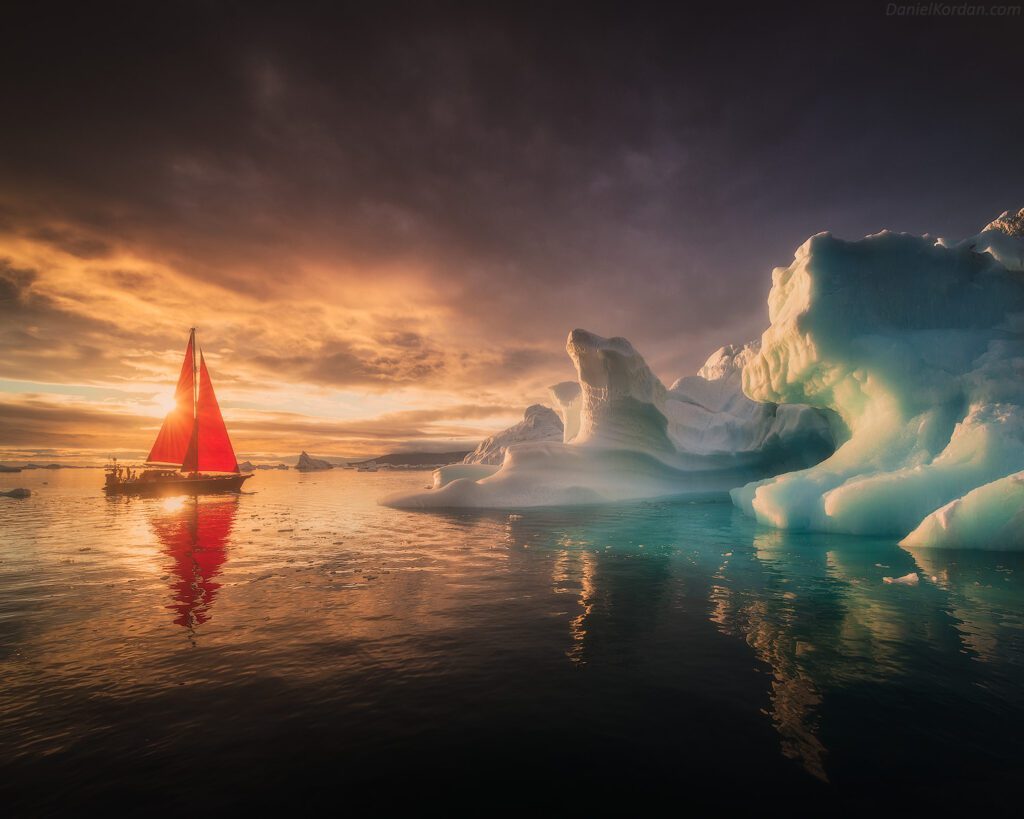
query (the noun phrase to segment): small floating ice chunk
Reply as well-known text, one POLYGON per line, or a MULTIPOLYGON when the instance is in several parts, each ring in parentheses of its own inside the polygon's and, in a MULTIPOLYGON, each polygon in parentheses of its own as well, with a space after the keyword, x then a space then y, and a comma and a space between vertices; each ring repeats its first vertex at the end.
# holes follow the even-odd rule
POLYGON ((888 577, 890 576, 883 577, 883 582, 887 584, 908 585, 917 585, 920 579, 918 574, 914 572, 911 572, 898 578, 888 577))

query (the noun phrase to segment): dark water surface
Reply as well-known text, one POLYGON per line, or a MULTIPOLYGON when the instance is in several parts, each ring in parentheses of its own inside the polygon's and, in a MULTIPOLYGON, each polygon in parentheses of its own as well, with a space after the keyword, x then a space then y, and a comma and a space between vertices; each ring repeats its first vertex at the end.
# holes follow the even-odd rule
POLYGON ((379 495, 427 483, 428 473, 257 473, 246 495, 195 500, 103 498, 99 470, 67 470, 0 475, 0 489, 26 485, 37 492, 27 500, 0 499, 0 797, 20 815, 103 804, 131 812, 200 812, 240 804, 261 807, 468 804, 484 815, 499 808, 617 807, 760 805, 767 810, 804 803, 995 802, 1016 795, 1024 757, 1024 561, 1018 554, 907 551, 886 540, 781 533, 759 527, 724 504, 644 503, 597 509, 445 514, 402 512, 376 506, 379 495), (910 572, 920 573, 917 586, 885 583, 910 572))

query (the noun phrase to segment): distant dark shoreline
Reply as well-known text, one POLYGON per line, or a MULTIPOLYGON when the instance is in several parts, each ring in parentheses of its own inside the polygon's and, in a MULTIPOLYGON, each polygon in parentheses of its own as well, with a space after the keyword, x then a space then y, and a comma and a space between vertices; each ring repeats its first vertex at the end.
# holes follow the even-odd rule
MULTIPOLYGON (((393 453, 357 460, 344 459, 342 460, 328 459, 335 467, 344 466, 356 467, 364 465, 415 467, 427 468, 461 462, 472 450, 462 450, 442 452, 417 452, 393 453)), ((14 463, 0 463, 0 474, 14 474, 22 471, 72 469, 104 469, 102 464, 84 464, 43 463, 29 462, 24 464, 14 463)), ((294 469, 294 467, 276 463, 274 464, 252 464, 253 469, 275 469, 284 468, 294 469)))
POLYGON ((453 463, 461 462, 472 450, 464 450, 460 451, 440 452, 419 452, 397 453, 380 456, 359 461, 349 461, 349 465, 356 466, 371 464, 398 466, 418 466, 447 465, 453 463))
POLYGON ((104 467, 97 465, 79 465, 52 463, 46 464, 28 463, 23 465, 11 464, 0 464, 0 474, 11 473, 16 473, 24 471, 39 470, 80 469, 99 469, 104 467))

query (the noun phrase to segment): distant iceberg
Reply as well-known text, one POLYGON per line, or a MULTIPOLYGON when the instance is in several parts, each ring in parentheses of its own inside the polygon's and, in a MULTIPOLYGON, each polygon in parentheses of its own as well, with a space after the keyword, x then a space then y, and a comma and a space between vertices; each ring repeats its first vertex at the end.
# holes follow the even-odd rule
POLYGON ((318 471, 329 470, 335 468, 332 464, 325 460, 313 458, 307 452, 303 451, 299 458, 295 468, 299 471, 318 471))
POLYGON ((432 491, 394 494, 382 500, 383 504, 409 508, 452 507, 505 508, 595 503, 667 496, 728 499, 728 490, 754 478, 810 465, 827 456, 835 449, 830 413, 805 407, 784 407, 753 402, 742 395, 739 367, 746 358, 725 347, 714 354, 700 374, 679 380, 669 391, 651 371, 642 357, 625 338, 606 339, 578 328, 568 335, 567 351, 576 368, 579 380, 551 388, 563 421, 559 441, 551 425, 550 440, 508 443, 499 469, 487 469, 485 464, 459 465, 438 471, 432 491))
POLYGON ((1020 548, 1023 539, 1019 474, 1024 468, 1024 214, 1004 214, 979 235, 959 243, 885 232, 852 243, 825 234, 812 237, 798 250, 792 266, 775 269, 769 303, 771 326, 763 335, 761 350, 743 368, 744 393, 758 400, 805 403, 834 410, 851 433, 831 457, 810 468, 752 483, 731 492, 737 506, 764 523, 783 528, 904 536, 915 545, 958 545, 991 548, 1020 548))

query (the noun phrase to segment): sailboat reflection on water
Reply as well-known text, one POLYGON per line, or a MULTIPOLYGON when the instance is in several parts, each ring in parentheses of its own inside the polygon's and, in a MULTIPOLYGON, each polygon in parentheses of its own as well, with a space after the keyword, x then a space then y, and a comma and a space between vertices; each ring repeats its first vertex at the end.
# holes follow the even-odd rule
POLYGON ((183 499, 179 501, 165 501, 163 506, 153 510, 150 516, 150 524, 169 562, 166 567, 172 579, 172 604, 167 607, 174 612, 176 624, 191 629, 204 623, 210 618, 210 611, 220 583, 215 582, 226 560, 228 546, 239 502, 238 497, 222 497, 214 499, 183 499))

